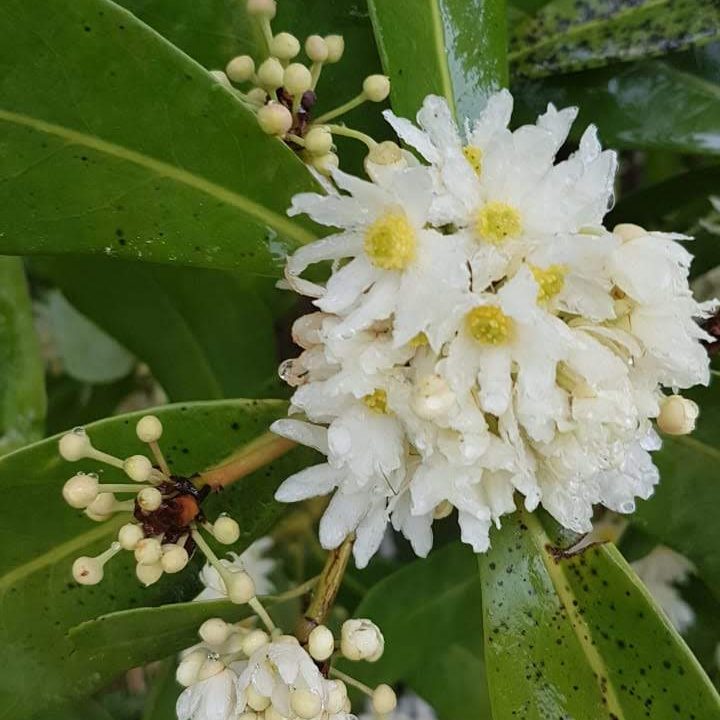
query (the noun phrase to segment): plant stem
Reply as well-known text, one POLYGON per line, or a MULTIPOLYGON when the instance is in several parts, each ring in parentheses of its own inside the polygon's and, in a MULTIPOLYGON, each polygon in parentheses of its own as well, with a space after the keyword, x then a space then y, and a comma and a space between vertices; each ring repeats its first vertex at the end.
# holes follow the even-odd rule
POLYGON ((340 106, 322 115, 315 120, 313 124, 321 124, 340 116, 361 105, 366 99, 364 93, 361 94, 352 99, 340 106))
POLYGON ((336 135, 343 136, 361 141, 371 150, 378 144, 373 138, 366 134, 343 125, 331 124, 327 126, 331 133, 336 135))
POLYGON ((310 633, 314 628, 323 623, 333 605, 341 584, 350 556, 354 540, 354 535, 349 535, 339 547, 329 553, 326 562, 315 589, 310 605, 299 623, 296 635, 301 644, 306 644, 310 633))
POLYGON ((373 690, 368 686, 337 669, 334 667, 330 667, 329 673, 341 680, 348 685, 351 685, 372 698, 373 695, 373 690))
POLYGON ((225 487, 235 482, 286 453, 294 447, 297 443, 267 432, 243 447, 239 452, 224 464, 216 468, 201 473, 196 483, 198 488, 208 485, 215 490, 225 487))

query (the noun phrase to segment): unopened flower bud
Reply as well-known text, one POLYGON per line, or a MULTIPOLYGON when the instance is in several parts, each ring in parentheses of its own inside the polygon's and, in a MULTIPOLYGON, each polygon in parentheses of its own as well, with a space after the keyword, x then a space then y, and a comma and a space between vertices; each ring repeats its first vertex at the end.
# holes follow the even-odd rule
POLYGON ((259 720, 258 714, 252 711, 246 711, 237 716, 237 720, 259 720))
POLYGON ((328 44, 324 38, 318 35, 311 35, 306 39, 305 46, 305 52, 310 60, 315 63, 324 63, 328 59, 329 53, 328 44))
POLYGON ((308 68, 300 63, 292 63, 285 69, 283 79, 283 86, 287 92, 294 96, 302 95, 306 91, 310 89, 312 85, 312 76, 308 68))
POLYGON ((310 163, 319 173, 325 176, 330 177, 333 171, 339 167, 339 160, 338 155, 332 152, 329 152, 320 156, 315 156, 311 158, 310 163))
POLYGON ((103 579, 104 573, 104 563, 98 558, 83 556, 75 560, 72 567, 72 575, 76 582, 83 585, 94 585, 99 583, 103 579))
POLYGON ((381 75, 372 75, 365 78, 363 85, 363 92, 366 98, 372 102, 382 102, 389 96, 390 90, 390 81, 388 77, 381 75))
POLYGON ((216 657, 208 657, 202 664, 198 673, 198 682, 208 679, 216 675, 225 670, 225 664, 216 657))
POLYGON ((257 87, 253 88, 247 92, 246 97, 247 101, 255 105, 259 106, 263 106, 266 102, 268 98, 267 92, 262 88, 257 87))
POLYGON ((128 477, 134 481, 139 483, 143 483, 148 481, 151 475, 153 469, 152 464, 146 456, 142 455, 133 455, 125 460, 123 464, 123 468, 128 477))
POLYGON ((144 533, 140 525, 133 523, 128 523, 120 528, 118 535, 118 540, 123 549, 129 551, 134 551, 137 545, 144 537, 144 533))
POLYGON ((433 518, 438 520, 443 519, 449 516, 453 511, 453 505, 447 500, 442 500, 434 509, 433 514, 433 518))
POLYGON ((381 657, 384 649, 384 638, 378 627, 371 621, 367 619, 350 619, 343 624, 341 632, 341 653, 349 660, 353 661, 366 660, 370 662, 375 662, 381 657))
POLYGON ((393 689, 388 684, 382 684, 377 686, 373 693, 372 700, 372 706, 374 711, 380 715, 385 715, 394 711, 397 704, 397 698, 393 689))
POLYGON ((166 544, 162 546, 162 555, 161 562, 162 568, 165 573, 172 574, 179 572, 185 568, 189 561, 189 556, 187 551, 184 547, 174 544, 166 544))
POLYGON ((98 480, 95 476, 80 473, 74 476, 67 481, 63 487, 62 493, 65 500, 71 507, 80 509, 88 507, 97 498, 99 485, 98 480))
POLYGON ((613 229, 613 233, 625 242, 645 236, 648 234, 646 230, 640 226, 628 223, 617 224, 613 229))
POLYGON ((328 63, 337 63, 342 58, 345 47, 344 38, 340 35, 329 35, 325 37, 325 42, 328 49, 328 55, 326 61, 328 63))
POLYGON ((222 578, 226 585, 227 594, 230 601, 236 604, 245 604, 256 595, 255 585, 251 577, 245 572, 240 571, 229 574, 222 578))
POLYGON ((138 579, 146 587, 151 585, 158 581, 163 576, 163 570, 160 561, 152 564, 140 564, 136 565, 136 575, 138 579))
POLYGON ((144 538, 138 542, 133 553, 138 564, 143 565, 150 565, 159 564, 162 556, 162 548, 160 542, 154 538, 144 538))
POLYGON ((267 709, 270 704, 270 698, 262 695, 255 689, 253 685, 249 685, 246 690, 246 700, 249 707, 258 712, 261 712, 267 709))
POLYGON ((197 682, 198 675, 201 667, 207 658, 207 651, 199 649, 190 653, 183 658, 178 665, 176 672, 176 679, 179 684, 185 687, 189 687, 197 682))
POLYGON ((282 60, 291 60, 299 54, 300 50, 300 44, 297 38, 292 34, 285 32, 281 32, 274 36, 270 44, 270 54, 282 60))
POLYGON ((329 687, 327 695, 327 705, 326 710, 328 714, 333 715, 341 712, 348 698, 347 693, 347 689, 344 683, 335 679, 329 687))
POLYGON ((334 638, 332 633, 325 625, 319 625, 312 630, 308 638, 308 651, 312 658, 321 662, 326 660, 334 653, 334 638))
POLYGON ((226 66, 225 72, 230 80, 236 83, 243 83, 251 79, 255 71, 255 63, 252 57, 248 55, 240 55, 231 59, 226 66))
POLYGON ((277 58, 272 57, 265 60, 260 66, 257 73, 259 81, 266 89, 274 90, 283 85, 284 70, 283 66, 277 58))
POLYGON ((293 120, 291 113, 286 107, 276 102, 271 102, 258 109, 257 116, 258 123, 263 131, 269 135, 282 136, 286 134, 292 126, 293 120))
POLYGON ((156 487, 143 488, 138 494, 137 501, 139 506, 144 512, 148 513, 153 512, 161 506, 162 502, 162 494, 156 487))
POLYGON ((660 413, 657 419, 657 424, 660 430, 665 433, 671 435, 685 435, 691 433, 695 428, 697 418, 699 414, 699 407, 695 402, 680 395, 671 395, 662 401, 660 409, 660 413))
POLYGON ((264 720, 290 720, 285 715, 280 714, 274 706, 271 706, 266 709, 264 716, 264 720))
POLYGON ((453 407, 455 400, 455 395, 441 375, 432 374, 423 377, 419 380, 414 391, 411 403, 413 409, 418 416, 427 420, 436 418, 446 413, 453 407))
POLYGON ((92 510, 92 506, 85 509, 84 514, 91 520, 95 522, 103 522, 107 520, 111 517, 111 513, 104 514, 95 512, 92 510))
POLYGON ((331 151, 333 144, 333 139, 332 134, 328 128, 323 126, 318 126, 309 130, 305 136, 305 149, 314 155, 324 155, 331 151))
POLYGON ((238 523, 233 519, 226 515, 221 515, 214 524, 213 529, 213 533, 216 540, 221 543, 227 545, 233 544, 239 539, 240 533, 240 529, 238 523))
POLYGON ((247 11, 249 15, 259 16, 263 16, 271 20, 275 17, 277 8, 275 0, 247 0, 247 11))
POLYGON ((147 415, 140 419, 136 426, 136 433, 139 439, 143 442, 149 443, 158 441, 162 435, 163 431, 163 427, 161 421, 155 415, 147 415))
POLYGON ((67 433, 60 438, 59 445, 59 454, 67 461, 74 462, 87 457, 93 448, 90 440, 84 430, 79 429, 74 431, 67 433))
POLYGON ((109 516, 114 511, 116 502, 114 494, 112 493, 103 492, 103 493, 98 494, 94 501, 88 506, 87 510, 91 513, 98 516, 109 516))
POLYGON ((201 639, 208 644, 214 646, 222 645, 228 638, 232 629, 225 621, 220 618, 212 618, 205 621, 200 627, 198 633, 201 639))
POLYGON ((268 634, 262 630, 256 629, 247 634, 243 639, 242 648, 243 653, 249 657, 256 651, 270 642, 270 639, 268 634))
POLYGON ((319 715, 322 709, 322 700, 320 696, 308 689, 297 689, 291 693, 290 700, 290 705, 294 713, 303 720, 311 720, 319 715))

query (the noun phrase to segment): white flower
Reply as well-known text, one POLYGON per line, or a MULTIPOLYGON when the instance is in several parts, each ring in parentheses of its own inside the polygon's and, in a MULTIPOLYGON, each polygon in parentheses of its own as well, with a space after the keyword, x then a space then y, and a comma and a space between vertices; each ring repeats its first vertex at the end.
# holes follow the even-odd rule
POLYGON ((634 511, 637 498, 648 499, 660 478, 650 455, 661 444, 653 425, 668 392, 709 381, 708 356, 701 342, 710 338, 697 322, 715 310, 715 302, 696 303, 688 287, 689 253, 678 243, 688 238, 623 225, 610 232, 601 225, 612 196, 616 157, 600 148, 594 127, 584 132, 577 151, 558 164, 554 162, 577 111, 549 107, 534 125, 508 130, 513 98, 504 90, 491 98, 482 116, 461 135, 444 100, 428 96, 415 124, 385 113, 398 134, 425 159, 425 167, 402 159, 367 182, 335 172, 336 189, 325 195, 297 195, 290 210, 342 231, 300 249, 288 261, 286 275, 293 287, 314 297, 321 311, 299 319, 292 334, 304 352, 283 365, 282 373, 295 388, 288 419, 273 424, 274 432, 319 450, 328 460, 289 477, 275 496, 286 503, 333 493, 319 527, 322 546, 334 549, 353 531, 355 562, 362 568, 380 546, 388 523, 406 536, 419 556, 430 552, 433 521, 456 509, 462 538, 479 553, 489 548, 489 529, 514 509, 518 492, 530 512, 542 504, 565 528, 588 533, 596 504, 624 514, 634 511), (333 261, 328 281, 320 286, 300 277, 310 263, 333 261))
MULTIPOLYGON (((411 692, 405 692, 398 700, 398 704, 396 710, 385 720, 437 720, 437 715, 432 707, 418 696, 411 692)), ((359 716, 359 720, 375 720, 375 716, 371 713, 367 713, 359 716)))
MULTIPOLYGON (((264 537, 255 541, 240 555, 233 552, 228 553, 229 559, 221 559, 222 566, 247 572, 253 580, 257 595, 265 595, 273 593, 275 588, 270 576, 275 567, 275 560, 264 557, 265 553, 273 546, 272 538, 264 537)), ((204 590, 193 599, 197 601, 202 601, 227 598, 227 594, 224 582, 215 568, 209 562, 204 565, 198 577, 204 586, 204 590)))
POLYGON ((632 563, 632 567, 646 586, 653 598, 662 609, 678 632, 683 633, 692 625, 695 619, 695 613, 688 603, 683 600, 677 586, 685 583, 690 575, 695 572, 695 567, 688 559, 667 547, 661 545, 656 547, 646 556, 632 563))
POLYGON ((209 678, 196 683, 186 688, 179 697, 176 706, 177 720, 233 720, 236 716, 238 694, 237 689, 237 675, 229 667, 209 678))

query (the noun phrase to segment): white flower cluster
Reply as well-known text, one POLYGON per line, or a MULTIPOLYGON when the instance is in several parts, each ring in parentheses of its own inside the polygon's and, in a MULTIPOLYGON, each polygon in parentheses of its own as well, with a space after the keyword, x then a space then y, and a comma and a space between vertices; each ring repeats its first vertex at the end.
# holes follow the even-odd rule
POLYGON ((509 130, 512 96, 505 90, 492 96, 480 118, 461 135, 443 98, 427 97, 415 124, 385 112, 396 133, 425 160, 385 144, 365 161, 371 183, 336 170, 330 193, 296 195, 289 214, 304 214, 337 232, 298 250, 287 262, 286 279, 295 290, 313 298, 319 311, 297 320, 292 334, 304 353, 281 367, 281 375, 295 388, 290 418, 274 423, 274 432, 320 450, 328 460, 288 478, 276 495, 286 503, 335 492, 319 527, 323 547, 334 548, 355 531, 355 562, 363 567, 378 548, 388 521, 408 538, 420 556, 432 547, 432 521, 457 509, 462 538, 480 553, 489 547, 489 527, 514 510, 517 491, 530 511, 541 505, 568 529, 587 533, 596 503, 625 514, 634 511, 636 497, 648 498, 659 478, 649 452, 660 447, 652 419, 666 432, 690 432, 698 409, 688 400, 661 392, 709 382, 708 358, 700 341, 709 337, 695 321, 714 310, 714 303, 697 304, 688 287, 689 254, 677 241, 689 238, 625 225, 607 231, 601 223, 611 201, 617 156, 601 149, 594 126, 586 129, 575 152, 561 162, 554 162, 578 111, 550 106, 535 124, 509 130), (323 284, 302 277, 309 265, 331 260, 331 275, 323 284))

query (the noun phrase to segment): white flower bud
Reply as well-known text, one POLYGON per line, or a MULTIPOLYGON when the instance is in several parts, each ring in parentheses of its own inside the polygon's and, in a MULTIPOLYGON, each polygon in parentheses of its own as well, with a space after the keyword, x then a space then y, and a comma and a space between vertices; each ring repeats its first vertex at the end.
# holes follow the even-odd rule
POLYGON ((285 32, 281 32, 274 36, 270 44, 270 54, 282 60, 286 61, 292 59, 298 55, 300 51, 300 44, 297 38, 292 34, 285 32))
POLYGON ((255 652, 269 643, 270 639, 268 634, 261 630, 258 629, 250 631, 243 639, 242 648, 243 653, 249 657, 255 652))
POLYGON ((385 715, 394 711, 397 704, 397 698, 393 689, 388 684, 382 684, 377 686, 373 693, 372 700, 372 706, 374 711, 380 715, 385 715))
POLYGON ((340 35, 329 35, 324 38, 328 49, 327 63, 337 63, 343 56, 345 47, 344 38, 340 35))
POLYGON ((229 88, 233 88, 225 72, 221 70, 210 70, 209 73, 216 82, 223 86, 229 88))
POLYGON ((74 462, 87 457, 93 448, 90 440, 84 430, 78 429, 62 436, 59 441, 59 452, 62 458, 67 461, 74 462))
POLYGON ((136 560, 139 565, 150 565, 159 564, 162 556, 162 548, 160 542, 154 538, 144 538, 137 543, 134 551, 134 555, 136 560))
POLYGON ((227 63, 225 72, 228 78, 235 83, 242 83, 251 79, 255 71, 255 64, 253 58, 248 55, 241 55, 233 58, 227 63))
POLYGON ((325 176, 330 177, 333 171, 339 167, 339 159, 336 153, 330 152, 320 156, 315 156, 311 158, 310 163, 318 172, 325 176))
POLYGON ((327 705, 326 710, 328 714, 333 715, 341 712, 348 698, 347 693, 347 689, 344 683, 338 680, 328 681, 331 683, 328 688, 327 699, 327 705))
POLYGON ((92 557, 82 556, 75 560, 72 567, 72 574, 75 581, 83 585, 96 585, 103 579, 104 573, 104 564, 100 559, 92 557))
POLYGON ((274 706, 270 706, 265 710, 264 720, 289 720, 288 718, 281 714, 276 710, 274 706))
POLYGON ((293 120, 291 113, 286 107, 276 102, 271 102, 258 109, 257 116, 258 123, 263 131, 270 135, 282 136, 286 134, 292 126, 293 120))
POLYGON ((213 533, 216 540, 221 543, 227 545, 233 544, 239 539, 240 533, 240 529, 238 523, 232 518, 226 515, 221 515, 216 521, 213 527, 213 533))
POLYGON ((128 477, 134 481, 139 483, 143 483, 148 481, 151 475, 153 469, 152 464, 146 456, 142 455, 133 455, 125 460, 123 464, 123 468, 128 477))
POLYGON ((114 511, 116 500, 113 493, 104 492, 99 494, 88 507, 87 511, 97 516, 109 516, 114 511))
POLYGON ((134 551, 137 545, 144 537, 144 533, 141 526, 135 523, 128 523, 120 528, 118 535, 118 540, 122 548, 128 551, 134 551))
POLYGON ((321 662, 326 660, 331 656, 334 651, 334 638, 332 632, 325 625, 319 625, 312 630, 308 638, 308 651, 312 658, 321 662))
POLYGON ((363 92, 366 98, 372 102, 382 102, 389 96, 390 90, 390 81, 387 76, 379 75, 372 75, 365 78, 363 85, 363 92))
POLYGON ((253 88, 247 92, 246 97, 247 101, 255 105, 260 106, 264 106, 268 98, 267 92, 262 88, 255 87, 257 88, 253 88))
POLYGON ((249 685, 246 690, 246 700, 249 707, 258 712, 261 712, 267 709, 270 704, 270 698, 262 695, 255 689, 253 685, 249 685))
POLYGON ((306 39, 305 46, 305 52, 310 60, 315 63, 323 63, 327 61, 329 54, 328 44, 324 38, 318 35, 311 35, 306 39))
POLYGON ((161 506, 162 502, 162 494, 156 487, 143 488, 138 494, 137 501, 139 506, 144 512, 148 513, 153 512, 161 506))
POLYGON ((247 11, 249 15, 264 16, 271 20, 275 17, 277 8, 275 0, 247 0, 247 11))
POLYGON ((257 75, 261 85, 270 90, 274 90, 283 85, 284 70, 283 66, 277 58, 270 57, 260 65, 257 75))
POLYGON ((236 604, 245 604, 256 595, 255 585, 251 577, 245 572, 233 572, 223 578, 226 588, 229 600, 236 604))
POLYGON ((247 711, 240 714, 237 718, 237 720, 259 720, 259 715, 251 711, 247 711))
POLYGON ((613 233, 617 236, 624 242, 646 236, 648 233, 645 229, 638 225, 627 223, 617 224, 613 229, 613 233))
POLYGON ((304 349, 308 349, 322 343, 323 341, 322 329, 323 323, 326 319, 333 316, 323 312, 313 312, 298 318, 292 325, 291 331, 293 342, 304 349))
POLYGON ((140 564, 136 565, 136 576, 145 587, 150 586, 159 580, 163 574, 163 570, 160 561, 153 564, 140 564))
POLYGON ((185 568, 189 561, 189 556, 187 551, 184 547, 174 544, 166 544, 161 546, 163 554, 161 560, 162 569, 165 573, 172 574, 179 572, 185 568))
POLYGON ((163 427, 161 421, 155 415, 148 415, 141 418, 136 425, 136 433, 138 438, 143 442, 149 443, 158 441, 162 435, 163 431, 163 427))
POLYGON ((292 63, 285 69, 283 79, 283 86, 287 92, 294 96, 301 95, 312 87, 312 76, 308 68, 300 63, 292 63))
POLYGON ((322 700, 320 696, 308 689, 297 689, 290 694, 290 705, 294 713, 303 720, 311 720, 320 714, 322 710, 322 700))
POLYGON ((453 505, 447 500, 443 500, 434 508, 433 515, 434 519, 443 519, 449 516, 453 511, 453 505))
POLYGON ((71 507, 80 509, 88 507, 97 498, 99 484, 98 479, 94 476, 80 473, 74 476, 67 481, 63 487, 62 493, 65 500, 71 507))
POLYGON ((223 645, 221 649, 222 654, 237 655, 243 652, 243 643, 246 636, 240 632, 237 632, 233 626, 230 626, 231 633, 227 640, 223 645))
POLYGON ((207 652, 203 650, 199 649, 190 653, 183 658, 178 665, 176 672, 176 679, 179 684, 185 687, 195 684, 201 667, 207 658, 207 652))
POLYGON ((414 411, 421 418, 429 420, 436 418, 446 413, 453 407, 456 396, 442 376, 436 374, 432 374, 423 377, 419 380, 413 393, 411 404, 414 411))
POLYGON ((215 657, 208 657, 201 666, 198 675, 198 682, 208 679, 216 675, 225 670, 225 664, 220 660, 215 657))
POLYGON ((205 621, 200 627, 198 633, 201 639, 208 644, 212 646, 220 646, 227 640, 231 632, 231 628, 225 621, 220 618, 212 618, 205 621))
POLYGON ((378 627, 371 621, 367 619, 350 619, 343 624, 341 632, 341 653, 349 660, 353 661, 366 660, 370 662, 375 662, 381 657, 384 650, 384 638, 378 627))
POLYGON ((384 166, 390 166, 405 167, 407 163, 398 144, 392 141, 384 141, 375 145, 369 152, 366 158, 366 163, 372 163, 384 166))
POLYGON ((664 433, 671 435, 685 435, 691 433, 695 429, 696 423, 699 413, 699 407, 695 402, 680 395, 672 395, 662 400, 660 408, 660 413, 657 419, 658 428, 664 433))
POLYGON ((111 517, 111 514, 103 514, 94 512, 91 507, 85 508, 84 514, 91 520, 95 522, 103 522, 107 520, 111 517))
POLYGON ((309 130, 305 136, 305 149, 314 155, 324 155, 330 152, 333 146, 333 139, 332 134, 328 128, 323 126, 318 126, 309 130))

